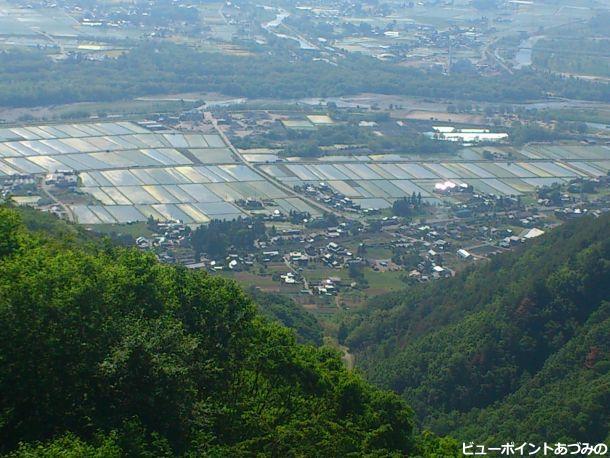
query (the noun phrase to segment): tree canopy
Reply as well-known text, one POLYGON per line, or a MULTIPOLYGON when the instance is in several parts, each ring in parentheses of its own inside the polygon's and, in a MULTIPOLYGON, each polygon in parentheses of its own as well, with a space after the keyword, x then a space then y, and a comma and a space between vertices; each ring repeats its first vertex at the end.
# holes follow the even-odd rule
POLYGON ((584 218, 556 229, 513 253, 494 257, 491 261, 450 279, 377 298, 360 314, 352 317, 345 341, 370 380, 381 386, 398 392, 412 405, 426 427, 436 432, 466 440, 595 441, 607 440, 610 424, 609 394, 610 372, 610 314, 610 214, 596 218, 584 218))
POLYGON ((483 76, 444 75, 438 72, 418 70, 380 61, 370 57, 355 54, 347 56, 336 65, 313 59, 303 58, 295 61, 290 53, 273 55, 257 54, 245 57, 216 53, 206 53, 184 46, 167 43, 144 42, 118 58, 99 61, 92 61, 76 57, 60 62, 53 61, 41 51, 0 51, 0 106, 32 106, 61 104, 88 101, 110 101, 163 93, 183 93, 196 91, 219 92, 228 95, 255 98, 279 98, 324 97, 357 94, 363 92, 469 100, 517 102, 543 98, 549 95, 588 100, 610 101, 610 85, 530 69, 520 70, 513 75, 483 76))
POLYGON ((261 317, 251 299, 233 282, 203 273, 158 263, 152 255, 106 243, 84 245, 27 231, 15 210, 0 207, 0 238, 3 242, 0 261, 0 452, 20 457, 73 456, 322 456, 369 456, 426 455, 432 450, 455 455, 456 442, 416 433, 411 409, 395 394, 372 387, 357 374, 346 370, 335 350, 297 344, 292 330, 261 317))

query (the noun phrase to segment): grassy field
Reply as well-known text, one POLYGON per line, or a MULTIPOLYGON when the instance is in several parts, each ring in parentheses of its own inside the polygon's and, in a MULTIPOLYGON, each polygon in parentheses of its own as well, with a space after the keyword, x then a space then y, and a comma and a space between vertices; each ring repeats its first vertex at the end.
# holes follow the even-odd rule
POLYGON ((401 279, 405 272, 401 271, 391 272, 390 271, 384 272, 377 272, 370 269, 365 269, 364 273, 365 279, 369 282, 369 287, 366 291, 367 295, 371 296, 397 290, 403 289, 405 286, 401 279))
POLYGON ((131 224, 97 224, 89 227, 94 231, 101 234, 110 234, 114 233, 116 234, 131 235, 134 239, 141 236, 146 237, 152 236, 153 234, 148 228, 146 222, 139 222, 131 224))

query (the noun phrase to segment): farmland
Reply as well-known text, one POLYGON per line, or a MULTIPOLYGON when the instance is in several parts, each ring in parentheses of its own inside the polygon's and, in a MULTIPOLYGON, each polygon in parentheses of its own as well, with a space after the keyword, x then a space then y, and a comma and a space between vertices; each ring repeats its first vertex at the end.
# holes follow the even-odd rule
POLYGON ((286 212, 297 209, 315 212, 297 198, 288 195, 243 164, 239 164, 220 137, 215 134, 184 134, 172 131, 157 134, 132 122, 69 124, 1 129, 0 168, 2 175, 41 175, 62 171, 74 171, 78 173, 78 191, 88 197, 82 203, 65 202, 74 220, 84 224, 104 224, 143 221, 151 217, 160 220, 180 220, 186 223, 204 223, 213 218, 219 219, 234 218, 245 213, 233 202, 246 198, 275 199, 274 204, 286 212))
POLYGON ((301 161, 293 160, 284 164, 266 164, 258 166, 267 174, 278 177, 283 181, 295 186, 314 184, 322 181, 339 193, 352 199, 364 208, 387 208, 396 199, 418 194, 431 203, 438 203, 440 198, 433 192, 437 183, 449 180, 467 183, 477 190, 488 194, 516 196, 534 192, 536 187, 565 182, 575 178, 604 176, 610 168, 610 149, 606 146, 587 146, 575 145, 547 146, 537 145, 520 149, 508 148, 513 154, 511 161, 484 160, 482 156, 483 148, 470 148, 453 159, 421 160, 411 160, 407 157, 377 155, 352 157, 328 157, 318 161, 301 161), (464 156, 478 159, 465 159, 464 156))
MULTIPOLYGON (((288 162, 268 163, 269 155, 263 155, 264 162, 245 162, 234 154, 218 133, 181 132, 174 129, 155 131, 134 122, 111 122, 25 126, 0 129, 0 173, 6 177, 14 174, 41 176, 60 171, 75 171, 78 175, 78 193, 74 196, 67 195, 63 203, 74 220, 84 224, 106 224, 144 221, 151 217, 158 220, 179 220, 187 224, 205 223, 211 219, 230 219, 254 213, 268 214, 275 211, 287 214, 292 211, 319 214, 320 210, 288 190, 323 183, 364 209, 390 208, 395 200, 419 194, 426 203, 437 205, 452 198, 435 193, 436 184, 448 181, 463 183, 482 193, 506 196, 529 195, 541 186, 606 175, 610 169, 610 147, 603 145, 560 144, 556 145, 531 145, 519 148, 505 146, 463 148, 457 155, 426 158, 393 155, 329 156, 318 159, 293 158, 288 162), (256 198, 267 203, 258 210, 245 209, 235 203, 256 198), (497 159, 484 159, 491 149, 497 159)), ((254 155, 249 158, 256 161, 261 157, 254 155)))

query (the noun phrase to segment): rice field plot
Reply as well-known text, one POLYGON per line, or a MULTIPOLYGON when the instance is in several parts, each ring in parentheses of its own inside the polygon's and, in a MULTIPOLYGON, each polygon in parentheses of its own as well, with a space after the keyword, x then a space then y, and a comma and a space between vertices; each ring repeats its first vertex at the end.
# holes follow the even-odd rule
POLYGON ((94 213, 100 221, 104 224, 113 224, 117 222, 113 216, 106 210, 105 206, 99 205, 92 205, 88 207, 90 211, 94 213))
POLYGON ((33 174, 39 174, 47 172, 44 168, 22 157, 18 157, 16 158, 5 158, 4 162, 8 164, 10 167, 15 169, 22 173, 33 174))
MULTIPOLYGON (((11 142, 6 145, 16 152, 15 156, 33 156, 38 154, 37 151, 28 146, 26 142, 11 142)), ((77 152, 75 149, 73 152, 77 152)))
POLYGON ((374 183, 390 197, 393 198, 400 198, 407 196, 406 190, 400 188, 394 184, 390 181, 386 180, 379 180, 374 183))
POLYGON ((361 197, 366 198, 372 198, 377 197, 377 196, 361 185, 365 182, 360 182, 356 183, 352 182, 353 183, 350 183, 354 188, 360 195, 361 197))
POLYGON ((116 204, 121 205, 130 205, 134 202, 130 202, 129 198, 122 193, 119 188, 113 187, 101 187, 100 189, 112 199, 116 204))
POLYGON ((360 179, 365 180, 371 180, 382 179, 383 177, 370 168, 367 164, 362 164, 355 163, 351 164, 345 164, 345 167, 353 171, 360 179))
POLYGON ((507 195, 519 195, 522 193, 502 180, 496 179, 484 179, 485 184, 497 190, 494 194, 507 195))
POLYGON ((410 196, 414 193, 416 194, 420 193, 424 196, 430 196, 430 193, 424 189, 418 186, 417 184, 410 180, 392 180, 391 183, 397 187, 402 190, 410 196))
POLYGON ((188 165, 192 164, 192 161, 179 152, 174 149, 142 149, 141 152, 149 156, 153 159, 159 163, 163 165, 188 165))
POLYGON ((244 199, 248 197, 240 192, 239 190, 232 186, 228 183, 211 183, 206 185, 211 191, 225 201, 233 202, 237 200, 244 199))
POLYGON ((177 207, 191 218, 195 222, 200 223, 204 223, 209 222, 210 218, 198 209, 192 204, 178 204, 177 207))
POLYGON ((285 166, 271 165, 262 165, 257 168, 262 172, 270 176, 283 179, 290 178, 294 179, 295 175, 289 170, 285 166))
POLYGON ((272 183, 265 181, 253 181, 248 183, 251 187, 258 191, 260 196, 272 199, 284 198, 288 196, 284 190, 279 188, 272 183))
POLYGON ((528 170, 535 176, 547 178, 548 177, 552 177, 553 175, 552 173, 548 172, 542 168, 536 166, 537 163, 532 163, 520 162, 517 164, 528 170))
POLYGON ((187 166, 182 167, 175 167, 175 172, 185 177, 187 181, 185 182, 200 183, 205 183, 212 182, 210 175, 205 173, 205 169, 187 166))
POLYGON ((398 164, 398 166, 404 170, 414 178, 419 179, 437 179, 441 178, 431 171, 427 169, 421 165, 413 163, 406 164, 398 164))
POLYGON ((125 223, 137 221, 146 221, 147 218, 133 205, 110 205, 105 207, 106 209, 118 223, 125 223))
POLYGON ((285 199, 277 199, 275 202, 279 208, 283 211, 287 213, 291 211, 300 211, 307 212, 314 216, 318 216, 320 213, 318 210, 308 205, 299 198, 287 198, 285 199))
POLYGON ((128 196, 130 201, 134 204, 146 205, 159 203, 160 202, 148 192, 141 186, 124 186, 122 187, 118 187, 119 190, 123 195, 128 196))
POLYGON ((381 177, 387 180, 396 178, 395 176, 390 173, 378 164, 372 163, 367 164, 367 166, 381 177))
POLYGON ((334 166, 342 175, 346 177, 347 180, 362 180, 361 175, 356 172, 352 167, 347 166, 351 164, 343 163, 337 163, 339 164, 334 164, 334 166))
POLYGON ((204 139, 207 143, 210 148, 220 148, 228 146, 225 144, 220 136, 215 134, 205 134, 207 135, 203 135, 204 139))
POLYGON ((362 194, 355 188, 346 182, 338 180, 333 180, 326 183, 333 188, 337 192, 351 198, 354 197, 362 197, 362 194))
POLYGON ((119 169, 115 170, 104 171, 100 173, 115 186, 133 186, 142 184, 142 182, 128 170, 122 169, 124 170, 119 169))
POLYGON ((9 157, 22 156, 18 152, 11 148, 8 143, 0 143, 0 157, 9 157))
POLYGON ((269 197, 264 193, 253 187, 252 185, 256 181, 251 181, 249 182, 235 182, 227 183, 228 186, 238 191, 242 195, 246 198, 250 197, 263 198, 269 197))
POLYGON ((558 163, 558 165, 562 168, 567 170, 576 177, 585 177, 589 176, 589 174, 584 172, 581 170, 565 162, 558 163))
POLYGON ((151 206, 152 205, 135 205, 135 208, 143 215, 148 219, 150 217, 161 221, 165 219, 165 217, 151 206))
POLYGON ((318 165, 314 165, 310 167, 310 170, 314 171, 320 175, 326 177, 326 181, 333 180, 342 180, 349 179, 349 177, 335 166, 331 164, 322 164, 318 165))
POLYGON ((497 189, 486 183, 486 180, 480 179, 465 179, 464 181, 473 187, 476 191, 488 194, 493 194, 498 195, 500 194, 497 189))
POLYGON ((372 181, 374 180, 366 180, 361 182, 360 181, 360 186, 367 191, 368 194, 367 197, 372 197, 385 198, 392 197, 392 196, 376 184, 382 180, 372 181))
POLYGON ((565 163, 569 166, 577 169, 581 171, 586 174, 593 176, 599 176, 603 175, 607 172, 602 168, 595 162, 573 161, 565 163))
POLYGON ((472 178, 476 179, 481 177, 479 175, 465 166, 465 163, 444 163, 443 166, 452 171, 456 173, 457 177, 460 179, 472 178))
POLYGON ((208 148, 209 146, 205 139, 203 135, 193 134, 184 134, 184 137, 190 148, 208 148))
POLYGON ((610 172, 610 160, 606 160, 608 161, 596 161, 595 163, 595 167, 605 170, 606 173, 610 172))
POLYGON ((192 184, 188 184, 180 185, 180 188, 192 197, 192 202, 209 203, 215 203, 222 202, 222 199, 203 184, 194 183, 192 184))
POLYGON ((7 164, 0 160, 0 175, 10 175, 19 173, 19 171, 7 164))
POLYGON ((539 176, 532 171, 515 163, 509 163, 499 162, 493 164, 503 169, 517 177, 521 178, 530 177, 535 177, 539 176))
POLYGON ((368 209, 375 210, 389 208, 392 204, 388 200, 380 198, 360 198, 358 199, 354 199, 354 203, 358 204, 363 209, 368 209))
POLYGON ((163 134, 163 136, 169 143, 172 147, 177 148, 189 148, 189 144, 183 134, 163 134))
POLYGON ((479 164, 479 165, 495 174, 496 178, 519 178, 529 176, 534 176, 530 171, 513 163, 509 162, 487 162, 479 164))
POLYGON ((227 182, 234 181, 234 177, 230 174, 216 166, 202 166, 195 169, 203 175, 208 177, 209 181, 214 182, 227 182))
POLYGON ((532 192, 535 190, 535 186, 525 182, 524 180, 516 178, 509 178, 501 180, 516 190, 523 194, 532 192))
POLYGON ((290 164, 285 166, 292 175, 297 177, 302 180, 307 181, 319 181, 320 179, 319 177, 305 166, 296 164, 290 164))
POLYGON ((400 168, 397 164, 389 163, 378 163, 379 168, 386 172, 386 176, 389 175, 391 179, 399 179, 412 178, 406 171, 400 168))
POLYGON ((545 157, 542 153, 541 155, 540 151, 534 146, 530 146, 532 145, 526 147, 519 150, 519 153, 528 159, 535 159, 533 160, 541 159, 545 159, 545 157))
POLYGON ((231 151, 227 148, 208 148, 194 149, 192 148, 187 151, 199 161, 204 164, 219 164, 234 163, 235 159, 231 151))
POLYGON ((444 166, 443 164, 431 163, 424 163, 422 165, 430 170, 441 178, 446 180, 451 179, 460 178, 460 175, 456 171, 444 166))
POLYGON ((243 165, 239 164, 240 165, 227 165, 211 166, 210 168, 214 167, 214 173, 217 173, 216 170, 219 169, 226 174, 233 178, 226 181, 252 181, 263 180, 263 177, 249 168, 243 165))
POLYGON ((171 193, 162 186, 160 185, 145 185, 141 187, 155 199, 160 203, 163 204, 179 203, 180 201, 171 193))
POLYGON ((21 140, 24 138, 19 135, 14 133, 11 129, 3 128, 1 129, 0 130, 0 140, 1 142, 12 141, 21 140))
POLYGON ((610 147, 603 145, 598 146, 589 146, 585 147, 581 146, 576 146, 566 147, 569 151, 573 153, 573 157, 580 159, 594 159, 606 160, 610 159, 610 147))
POLYGON ((575 177, 579 175, 574 172, 563 167, 559 164, 554 162, 548 161, 550 162, 544 162, 540 161, 535 163, 535 167, 543 170, 547 173, 551 174, 551 176, 564 177, 575 177))
POLYGON ((231 219, 241 215, 242 217, 243 215, 242 211, 239 208, 232 204, 227 202, 211 202, 207 203, 197 203, 192 205, 198 209, 202 212, 207 216, 211 218, 227 219, 231 219))
POLYGON ((165 220, 179 220, 184 222, 188 224, 194 222, 192 218, 186 213, 181 210, 177 205, 169 204, 158 204, 154 205, 151 205, 152 208, 163 216, 165 220))
POLYGON ((327 115, 308 115, 307 118, 312 124, 317 125, 330 125, 334 124, 334 121, 327 115))
POLYGON ((88 172, 88 174, 91 178, 93 180, 99 185, 102 186, 113 186, 113 183, 99 171, 92 171, 88 172))
POLYGON ((176 202, 183 204, 192 202, 193 200, 192 196, 189 194, 178 185, 163 185, 162 188, 173 196, 176 202))
POLYGON ((28 159, 32 162, 46 170, 52 172, 52 171, 63 170, 68 168, 65 164, 49 156, 36 156, 28 159))
POLYGON ((297 211, 306 212, 314 216, 318 216, 321 214, 320 211, 314 208, 299 198, 295 197, 288 197, 290 198, 283 199, 283 201, 294 207, 297 211))
POLYGON ((103 222, 85 205, 75 205, 70 207, 71 210, 80 224, 100 224, 103 222))
POLYGON ((304 120, 306 119, 300 120, 293 119, 291 120, 281 120, 281 122, 284 126, 285 128, 298 130, 299 129, 315 129, 315 125, 308 120, 304 120))
POLYGON ((481 165, 473 163, 465 163, 460 165, 470 172, 482 178, 496 178, 497 176, 496 174, 481 165))

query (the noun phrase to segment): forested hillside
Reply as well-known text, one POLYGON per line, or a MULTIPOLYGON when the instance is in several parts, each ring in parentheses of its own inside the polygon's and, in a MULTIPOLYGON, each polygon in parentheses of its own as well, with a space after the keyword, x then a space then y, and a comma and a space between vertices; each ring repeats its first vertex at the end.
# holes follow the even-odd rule
POLYGON ((610 398, 610 214, 597 219, 587 218, 565 225, 528 244, 517 252, 499 256, 452 279, 376 298, 368 309, 349 322, 346 343, 356 355, 356 363, 376 385, 399 392, 414 408, 424 425, 437 432, 450 433, 458 439, 492 441, 500 440, 539 441, 565 440, 593 442, 609 439, 610 398))
POLYGON ((288 297, 277 293, 267 293, 253 287, 247 290, 259 308, 262 315, 279 322, 295 331, 297 339, 300 343, 308 343, 316 345, 322 345, 323 335, 322 327, 313 315, 288 297))
POLYGON ((295 333, 260 316, 250 298, 233 282, 199 272, 159 264, 151 255, 89 240, 85 233, 46 221, 38 226, 49 227, 52 236, 26 229, 18 212, 0 207, 0 453, 23 457, 44 456, 90 457, 127 456, 399 456, 455 456, 456 442, 415 432, 412 411, 397 395, 374 388, 346 369, 334 350, 296 344, 295 333))

